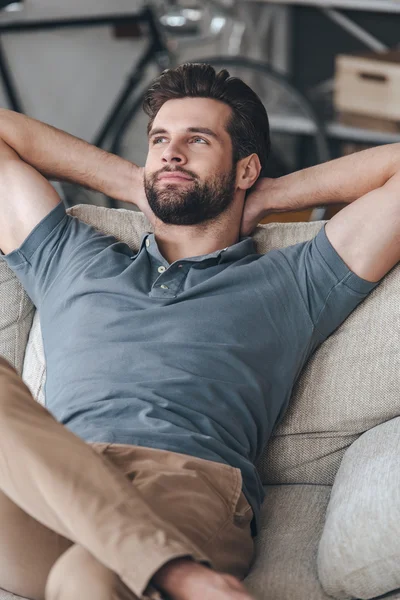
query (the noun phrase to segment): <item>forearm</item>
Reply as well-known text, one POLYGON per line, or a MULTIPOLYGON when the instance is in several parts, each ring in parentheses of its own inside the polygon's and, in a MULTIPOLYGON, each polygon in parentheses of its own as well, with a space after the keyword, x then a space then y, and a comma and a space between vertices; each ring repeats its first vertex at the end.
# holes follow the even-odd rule
POLYGON ((274 210, 280 211, 300 210, 329 204, 342 203, 350 203, 371 191, 381 187, 396 173, 400 171, 400 143, 373 148, 359 152, 293 173, 275 180, 273 185, 274 191, 274 210))
POLYGON ((142 184, 140 169, 128 161, 93 146, 86 142, 67 133, 21 114, 4 109, 0 109, 0 138, 14 150, 22 160, 33 167, 49 179, 76 183, 93 190, 101 192, 118 200, 132 202, 135 187, 142 184))

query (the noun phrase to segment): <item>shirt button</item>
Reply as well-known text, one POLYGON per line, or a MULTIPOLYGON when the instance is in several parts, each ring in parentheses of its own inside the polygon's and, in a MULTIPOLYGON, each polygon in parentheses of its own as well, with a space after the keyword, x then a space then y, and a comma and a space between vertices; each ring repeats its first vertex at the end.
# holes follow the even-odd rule
POLYGON ((163 284, 164 285, 159 286, 163 289, 169 289, 168 286, 167 286, 163 284))
POLYGON ((145 243, 147 248, 148 246, 149 248, 150 243, 151 242, 147 239, 145 243))
POLYGON ((164 266, 160 266, 159 268, 158 266, 158 272, 160 273, 164 273, 166 269, 164 266))

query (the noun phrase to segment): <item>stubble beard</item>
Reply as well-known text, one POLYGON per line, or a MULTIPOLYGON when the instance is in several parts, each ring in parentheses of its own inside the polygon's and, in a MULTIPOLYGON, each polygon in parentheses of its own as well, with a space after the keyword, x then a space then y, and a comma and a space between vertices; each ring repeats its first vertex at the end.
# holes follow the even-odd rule
POLYGON ((163 169, 145 178, 145 192, 150 207, 157 218, 166 224, 175 225, 196 225, 215 219, 228 209, 234 198, 236 175, 236 166, 234 165, 230 171, 222 175, 217 175, 202 182, 195 176, 182 169, 173 169, 193 176, 193 180, 187 184, 165 184, 161 187, 157 179, 161 172, 167 172, 163 169))

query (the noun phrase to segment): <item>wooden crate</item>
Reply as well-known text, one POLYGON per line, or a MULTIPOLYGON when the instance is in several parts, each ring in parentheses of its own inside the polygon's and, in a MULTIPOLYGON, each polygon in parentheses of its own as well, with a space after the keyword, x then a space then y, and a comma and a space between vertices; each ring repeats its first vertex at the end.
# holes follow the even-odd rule
POLYGON ((335 77, 334 108, 341 113, 352 113, 356 115, 367 115, 373 117, 395 121, 400 121, 400 51, 390 51, 381 54, 371 53, 360 55, 337 55, 335 63, 335 77))

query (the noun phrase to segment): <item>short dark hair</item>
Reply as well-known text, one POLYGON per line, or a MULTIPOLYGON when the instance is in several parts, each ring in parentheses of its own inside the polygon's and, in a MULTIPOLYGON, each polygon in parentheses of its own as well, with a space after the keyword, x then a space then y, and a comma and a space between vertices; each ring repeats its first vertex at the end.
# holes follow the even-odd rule
POLYGON ((269 122, 266 110, 258 95, 246 84, 240 79, 236 77, 231 77, 228 71, 224 69, 217 73, 211 65, 199 63, 185 63, 173 69, 167 69, 153 81, 145 95, 143 105, 144 112, 149 116, 148 133, 158 112, 164 103, 169 100, 188 97, 203 97, 218 100, 230 106, 232 110, 232 115, 227 126, 227 130, 231 137, 233 149, 233 159, 235 165, 237 161, 253 153, 258 155, 261 165, 261 176, 265 168, 271 147, 269 128, 269 122))

